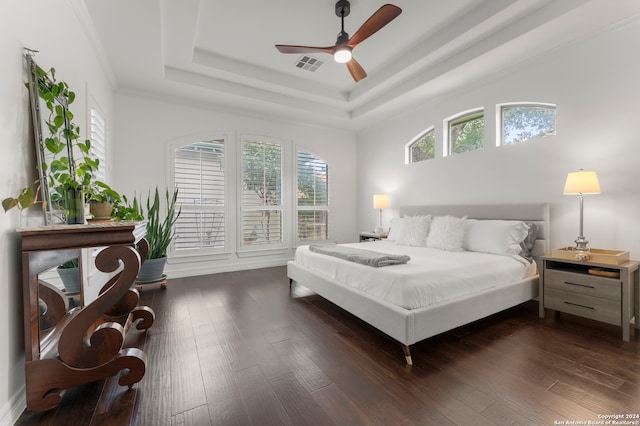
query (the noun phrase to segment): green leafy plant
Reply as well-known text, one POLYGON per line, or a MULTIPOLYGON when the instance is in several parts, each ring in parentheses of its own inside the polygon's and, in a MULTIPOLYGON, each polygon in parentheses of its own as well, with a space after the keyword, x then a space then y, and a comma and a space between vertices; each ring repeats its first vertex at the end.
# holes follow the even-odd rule
POLYGON ((79 263, 78 258, 74 258, 74 259, 68 261, 58 266, 59 269, 68 269, 77 268, 79 267, 79 263))
POLYGON ((85 195, 87 201, 91 203, 92 202, 102 202, 113 203, 115 204, 121 201, 121 197, 119 193, 111 188, 109 185, 100 181, 94 181, 87 189, 85 195))
POLYGON ((144 213, 140 204, 138 201, 137 196, 134 195, 133 201, 129 201, 125 195, 122 195, 120 200, 116 201, 114 204, 112 214, 112 218, 117 221, 140 221, 144 220, 144 213))
POLYGON ((38 202, 37 198, 39 191, 39 184, 35 192, 31 187, 27 187, 23 188, 20 194, 16 197, 10 197, 3 199, 2 204, 5 212, 9 210, 14 207, 17 207, 21 210, 27 208, 32 205, 38 202))
MULTIPOLYGON (((46 177, 49 193, 52 204, 60 206, 64 205, 65 195, 69 188, 80 190, 88 188, 94 185, 100 186, 97 182, 93 182, 94 175, 99 166, 99 160, 91 157, 91 140, 80 140, 80 127, 73 123, 74 116, 69 107, 74 101, 76 97, 75 93, 71 91, 67 82, 56 80, 54 67, 47 71, 36 65, 35 72, 38 95, 46 107, 40 109, 43 113, 44 127, 48 130, 48 135, 43 135, 43 146, 49 155, 48 159, 41 164, 42 172, 46 177)), ((18 196, 5 198, 2 203, 5 211, 15 207, 23 209, 35 204, 41 189, 38 181, 35 193, 31 187, 23 188, 18 196)), ((48 207, 43 202, 43 208, 48 207)), ((30 83, 25 83, 28 88, 30 83)))
POLYGON ((80 140, 80 127, 74 124, 73 120, 74 116, 69 107, 74 102, 76 95, 69 87, 68 82, 56 80, 55 69, 51 68, 48 72, 37 66, 36 71, 39 97, 43 100, 49 115, 43 119, 50 134, 44 140, 44 146, 53 156, 51 162, 42 165, 48 177, 49 185, 52 189, 52 200, 55 195, 61 196, 66 188, 72 187, 77 189, 90 187, 95 172, 99 166, 99 160, 91 158, 91 140, 80 140), (74 158, 74 153, 79 153, 78 158, 74 158))
POLYGON ((174 226, 182 210, 176 211, 178 189, 176 188, 170 197, 168 188, 165 195, 166 203, 166 211, 161 211, 161 204, 158 189, 156 186, 155 195, 152 200, 151 195, 147 196, 146 209, 147 222, 146 231, 146 239, 149 245, 148 259, 153 259, 166 257, 167 250, 174 235, 174 226))

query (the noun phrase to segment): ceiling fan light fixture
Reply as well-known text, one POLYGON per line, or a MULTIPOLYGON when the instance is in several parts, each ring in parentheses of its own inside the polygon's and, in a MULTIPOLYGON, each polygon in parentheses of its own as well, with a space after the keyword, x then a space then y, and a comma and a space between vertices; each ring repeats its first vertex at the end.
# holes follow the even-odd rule
POLYGON ((334 60, 339 63, 345 63, 349 62, 352 58, 352 55, 351 48, 347 46, 346 46, 336 49, 334 53, 334 60))
POLYGON ((282 53, 291 54, 324 53, 332 55, 336 62, 345 64, 354 81, 357 82, 368 76, 363 68, 352 56, 352 49, 387 25, 399 15, 403 11, 398 7, 391 4, 385 4, 370 16, 350 38, 344 29, 344 18, 350 14, 350 2, 347 0, 338 0, 334 11, 341 21, 341 30, 335 44, 331 46, 322 47, 291 45, 275 45, 276 49, 282 53))

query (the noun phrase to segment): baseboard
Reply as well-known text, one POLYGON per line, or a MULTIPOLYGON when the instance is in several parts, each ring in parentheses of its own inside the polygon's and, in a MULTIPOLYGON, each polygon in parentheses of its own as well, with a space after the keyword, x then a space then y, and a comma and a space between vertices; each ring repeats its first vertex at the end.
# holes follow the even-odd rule
POLYGON ((184 278, 188 277, 238 271, 255 269, 282 266, 287 264, 288 259, 256 259, 255 261, 220 265, 221 266, 213 266, 210 264, 205 263, 202 267, 192 264, 187 268, 180 268, 173 265, 167 265, 165 272, 169 279, 176 278, 184 278))
POLYGON ((0 425, 14 425, 18 420, 24 411, 26 407, 26 395, 25 388, 23 385, 12 397, 0 410, 0 425))

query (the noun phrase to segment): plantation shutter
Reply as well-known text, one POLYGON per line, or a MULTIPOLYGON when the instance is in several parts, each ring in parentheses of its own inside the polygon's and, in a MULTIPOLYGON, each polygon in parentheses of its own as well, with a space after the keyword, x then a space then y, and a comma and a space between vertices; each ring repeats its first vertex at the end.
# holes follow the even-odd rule
POLYGON ((225 222, 224 209, 225 205, 224 140, 212 140, 194 143, 174 150, 174 179, 179 191, 177 202, 181 209, 181 213, 176 223, 174 240, 176 251, 183 250, 224 247, 225 239, 225 222))
POLYGON ((242 241, 244 246, 267 245, 281 244, 283 239, 282 184, 282 144, 278 142, 267 141, 256 138, 243 138, 242 147, 242 181, 243 189, 241 199, 241 223, 242 241))
POLYGON ((329 235, 328 222, 329 209, 328 202, 328 165, 323 161, 310 153, 298 151, 297 157, 297 241, 314 240, 327 240, 329 235))
POLYGON ((95 170, 94 179, 105 183, 106 177, 106 123, 104 118, 97 108, 91 108, 90 115, 90 138, 91 142, 90 155, 93 159, 97 159, 99 162, 99 166, 97 172, 95 170))

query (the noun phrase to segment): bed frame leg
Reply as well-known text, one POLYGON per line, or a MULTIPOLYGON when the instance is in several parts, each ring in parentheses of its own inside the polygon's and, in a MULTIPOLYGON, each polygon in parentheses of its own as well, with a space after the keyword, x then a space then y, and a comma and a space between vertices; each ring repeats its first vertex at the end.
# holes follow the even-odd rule
POLYGON ((413 365, 412 359, 409 346, 407 345, 402 344, 403 353, 404 353, 407 364, 408 365, 413 365))
POLYGON ((291 278, 289 278, 289 284, 290 288, 292 287, 293 279, 291 278))

